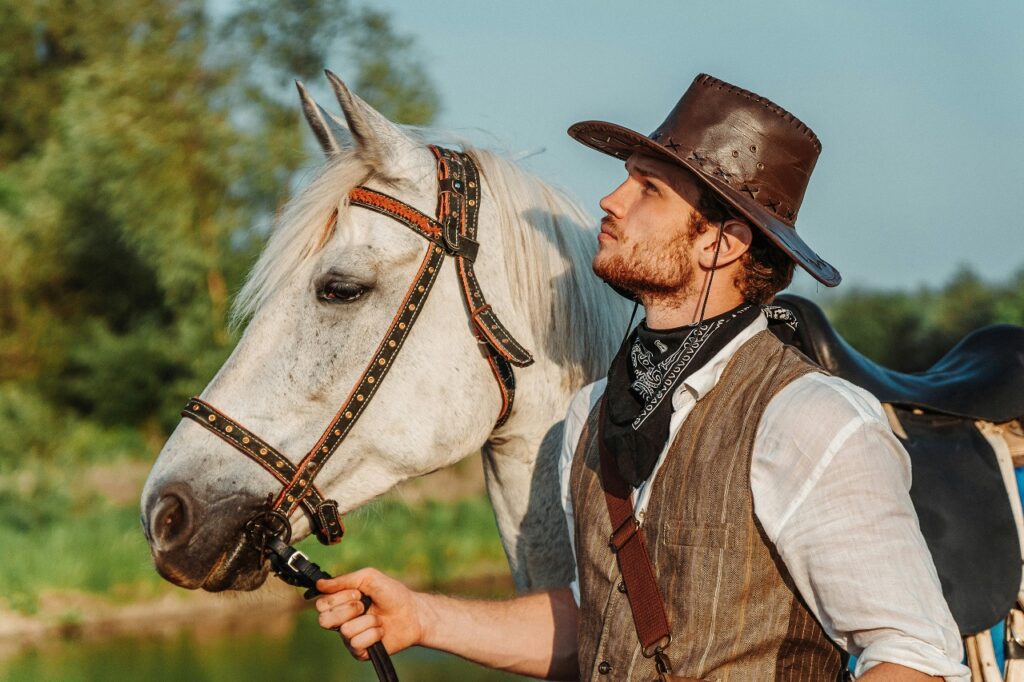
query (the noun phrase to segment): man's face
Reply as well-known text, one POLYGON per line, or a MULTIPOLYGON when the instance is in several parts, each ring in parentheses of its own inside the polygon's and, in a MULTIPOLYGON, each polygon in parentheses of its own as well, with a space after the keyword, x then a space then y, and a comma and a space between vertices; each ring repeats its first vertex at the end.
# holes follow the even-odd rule
POLYGON ((599 247, 592 264, 595 273, 608 283, 641 296, 689 295, 695 284, 696 258, 692 248, 689 225, 700 195, 696 182, 688 171, 676 165, 647 156, 633 155, 626 163, 627 179, 599 203, 605 213, 598 238, 599 247))

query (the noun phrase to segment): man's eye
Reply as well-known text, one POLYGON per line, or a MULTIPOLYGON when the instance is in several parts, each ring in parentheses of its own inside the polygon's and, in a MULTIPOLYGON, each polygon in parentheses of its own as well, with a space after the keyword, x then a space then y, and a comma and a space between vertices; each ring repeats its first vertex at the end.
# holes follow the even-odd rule
POLYGON ((644 191, 651 193, 658 193, 657 187, 651 182, 648 181, 644 183, 644 191))
POLYGON ((317 289, 317 297, 320 301, 328 303, 345 303, 352 302, 358 299, 365 293, 367 289, 359 284, 351 282, 338 280, 327 280, 319 285, 317 289))

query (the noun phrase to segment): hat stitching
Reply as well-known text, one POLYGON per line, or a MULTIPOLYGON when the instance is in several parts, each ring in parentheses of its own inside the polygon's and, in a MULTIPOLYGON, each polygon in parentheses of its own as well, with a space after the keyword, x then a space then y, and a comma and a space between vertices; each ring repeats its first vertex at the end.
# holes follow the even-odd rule
POLYGON ((688 158, 691 160, 697 161, 703 168, 703 166, 707 160, 707 157, 701 155, 697 150, 693 150, 688 158))
POLYGON ((711 152, 702 152, 698 150, 693 150, 684 160, 696 162, 703 173, 720 179, 732 188, 737 182, 743 185, 738 191, 747 193, 750 197, 768 209, 780 219, 788 220, 792 222, 796 214, 789 203, 772 194, 771 188, 755 185, 745 178, 727 170, 717 159, 715 154, 711 152), (708 164, 714 164, 714 170, 710 171, 706 168, 708 164))

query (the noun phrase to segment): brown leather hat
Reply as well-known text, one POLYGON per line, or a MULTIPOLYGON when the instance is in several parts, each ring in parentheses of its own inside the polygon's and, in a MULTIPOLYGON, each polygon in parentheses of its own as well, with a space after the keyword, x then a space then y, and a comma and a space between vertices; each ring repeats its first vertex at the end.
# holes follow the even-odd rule
POLYGON ((815 253, 795 231, 795 221, 810 176, 821 150, 820 142, 814 133, 797 118, 769 100, 702 73, 694 81, 664 122, 648 137, 616 124, 598 121, 584 121, 570 126, 568 133, 580 142, 597 150, 624 160, 637 152, 647 153, 679 164, 692 171, 701 182, 765 233, 769 239, 818 280, 828 286, 837 286, 841 280, 839 272, 815 253))

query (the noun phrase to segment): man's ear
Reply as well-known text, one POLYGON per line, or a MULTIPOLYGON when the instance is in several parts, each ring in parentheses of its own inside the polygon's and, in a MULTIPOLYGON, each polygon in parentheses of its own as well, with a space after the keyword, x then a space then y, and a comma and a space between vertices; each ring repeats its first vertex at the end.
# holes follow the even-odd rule
POLYGON ((721 244, 717 244, 719 237, 719 230, 714 226, 707 230, 698 237, 699 245, 699 264, 702 269, 707 270, 724 267, 736 261, 749 250, 753 237, 752 229, 748 223, 742 220, 734 218, 729 218, 723 223, 721 231, 721 244), (716 259, 716 249, 718 254, 716 259))

